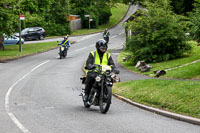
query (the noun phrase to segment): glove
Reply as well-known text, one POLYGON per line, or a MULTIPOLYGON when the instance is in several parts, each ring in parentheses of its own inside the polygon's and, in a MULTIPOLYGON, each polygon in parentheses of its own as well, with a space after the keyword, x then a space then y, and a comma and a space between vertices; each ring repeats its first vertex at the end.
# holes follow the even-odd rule
POLYGON ((96 68, 96 65, 91 65, 91 64, 87 66, 86 65, 85 69, 91 70, 96 68))

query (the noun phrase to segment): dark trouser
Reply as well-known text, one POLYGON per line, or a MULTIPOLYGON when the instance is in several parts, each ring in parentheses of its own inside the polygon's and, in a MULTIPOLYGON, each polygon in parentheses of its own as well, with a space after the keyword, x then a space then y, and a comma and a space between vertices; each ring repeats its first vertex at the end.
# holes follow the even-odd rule
POLYGON ((85 83, 85 94, 88 94, 89 95, 91 89, 93 84, 94 84, 95 80, 95 78, 97 75, 97 73, 95 72, 88 72, 87 75, 85 83))

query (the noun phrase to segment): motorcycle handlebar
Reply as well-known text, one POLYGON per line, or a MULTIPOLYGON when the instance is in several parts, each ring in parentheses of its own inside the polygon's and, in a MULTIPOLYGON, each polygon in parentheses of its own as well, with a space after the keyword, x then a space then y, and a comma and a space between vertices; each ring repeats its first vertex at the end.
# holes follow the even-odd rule
MULTIPOLYGON (((84 68, 90 70, 95 70, 96 68, 101 68, 103 66, 95 64, 94 65, 90 65, 87 67, 84 68)), ((111 65, 112 71, 113 72, 116 74, 119 74, 120 72, 120 71, 116 69, 111 65)), ((97 69, 99 70, 101 69, 97 69)))

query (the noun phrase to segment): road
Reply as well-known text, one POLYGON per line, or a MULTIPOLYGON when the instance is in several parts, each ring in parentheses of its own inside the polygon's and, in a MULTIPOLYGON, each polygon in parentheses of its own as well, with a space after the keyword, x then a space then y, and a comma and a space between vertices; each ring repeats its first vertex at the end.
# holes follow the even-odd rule
MULTIPOLYGON (((107 114, 101 114, 98 107, 92 107, 89 109, 84 108, 81 98, 79 95, 83 86, 79 79, 82 74, 81 67, 91 51, 95 50, 95 42, 101 37, 102 33, 99 33, 91 35, 73 38, 77 43, 73 44, 70 49, 67 58, 60 60, 58 57, 58 49, 53 50, 36 55, 23 58, 5 63, 0 64, 0 114, 0 132, 3 133, 83 133, 109 133, 107 132, 116 133, 194 133, 200 133, 200 126, 195 125, 164 117, 141 109, 128 104, 113 97, 111 107, 107 114)), ((111 36, 109 46, 110 49, 120 49, 125 41, 124 29, 123 29, 120 24, 110 30, 111 36)), ((149 78, 138 75, 135 75, 124 69, 119 65, 117 65, 121 72, 119 75, 122 81, 133 79, 138 79, 149 78)), ((115 59, 118 54, 117 50, 112 55, 115 59)))

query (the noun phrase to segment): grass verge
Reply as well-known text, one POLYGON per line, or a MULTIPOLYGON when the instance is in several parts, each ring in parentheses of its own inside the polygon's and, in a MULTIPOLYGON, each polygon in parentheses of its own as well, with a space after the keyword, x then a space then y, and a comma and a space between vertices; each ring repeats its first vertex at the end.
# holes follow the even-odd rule
POLYGON ((42 43, 28 44, 22 45, 22 52, 19 52, 19 45, 13 45, 7 46, 5 47, 5 51, 0 50, 0 61, 6 60, 13 59, 29 55, 38 53, 46 51, 50 49, 56 48, 57 46, 57 42, 44 42, 46 43, 42 43))
POLYGON ((199 85, 200 87, 200 82, 194 81, 187 81, 173 80, 151 79, 146 79, 144 80, 137 80, 125 82, 118 83, 114 84, 113 89, 113 93, 123 96, 133 101, 147 105, 165 110, 177 113, 194 117, 199 118, 200 118, 200 90, 199 85))
MULTIPOLYGON (((134 72, 150 76, 153 75, 153 71, 156 70, 165 70, 171 68, 178 67, 187 63, 190 63, 196 60, 199 60, 200 58, 200 47, 196 45, 198 44, 197 43, 193 41, 188 42, 190 43, 193 48, 190 54, 185 55, 183 58, 179 58, 174 60, 166 61, 167 62, 149 63, 153 66, 152 67, 151 71, 143 73, 140 73, 140 71, 136 69, 134 65, 130 62, 132 61, 123 62, 123 58, 129 55, 130 55, 130 53, 125 51, 122 51, 118 57, 118 62, 124 66, 126 68, 134 72)), ((167 74, 162 77, 165 77, 179 79, 200 79, 200 64, 198 61, 197 63, 188 65, 183 67, 178 68, 167 71, 167 74)))

